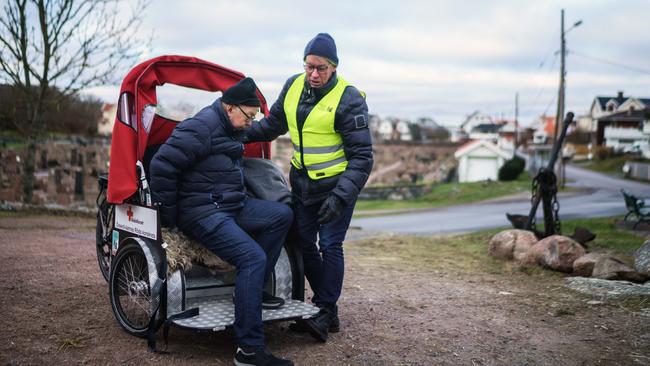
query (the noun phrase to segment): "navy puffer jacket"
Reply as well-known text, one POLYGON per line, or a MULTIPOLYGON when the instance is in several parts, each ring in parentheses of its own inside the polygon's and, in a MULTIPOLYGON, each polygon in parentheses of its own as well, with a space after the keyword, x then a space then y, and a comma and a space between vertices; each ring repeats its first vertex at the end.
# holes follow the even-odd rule
POLYGON ((202 218, 221 210, 236 210, 243 207, 246 196, 242 171, 240 167, 243 154, 243 144, 239 141, 241 133, 233 128, 221 104, 221 100, 217 99, 212 105, 204 108, 193 117, 180 122, 171 135, 154 156, 150 164, 150 176, 153 200, 161 204, 161 217, 163 226, 184 228, 202 218))
MULTIPOLYGON (((371 135, 368 126, 368 107, 364 98, 354 86, 348 86, 343 93, 335 114, 334 128, 342 137, 345 155, 349 163, 345 171, 339 175, 318 180, 313 180, 308 177, 305 171, 298 170, 291 164, 290 180, 292 188, 293 197, 299 200, 305 205, 320 203, 331 194, 335 194, 346 202, 354 202, 367 181, 373 166, 373 156, 371 135)), ((289 88, 300 74, 296 74, 287 80, 278 98, 271 108, 269 116, 252 125, 246 133, 245 140, 250 141, 269 141, 288 132, 288 127, 284 107, 285 96, 289 88)), ((337 83, 337 76, 335 72, 328 83, 321 88, 315 89, 311 88, 306 80, 297 109, 297 123, 300 130, 310 112, 322 97, 328 93, 337 83)))

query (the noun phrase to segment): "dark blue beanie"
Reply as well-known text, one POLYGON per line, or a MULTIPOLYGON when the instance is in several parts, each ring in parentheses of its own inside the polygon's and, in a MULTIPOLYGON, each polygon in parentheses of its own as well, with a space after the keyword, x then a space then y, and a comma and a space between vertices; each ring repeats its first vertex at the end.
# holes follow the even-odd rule
POLYGON ((246 106, 259 107, 261 103, 256 93, 257 88, 253 79, 249 77, 244 77, 246 78, 240 80, 240 81, 223 92, 221 99, 224 103, 232 105, 242 105, 246 106))
POLYGON ((309 55, 313 55, 322 57, 326 58, 331 61, 337 66, 339 62, 337 55, 336 45, 334 40, 329 34, 325 33, 318 33, 313 39, 309 41, 305 48, 304 55, 304 60, 309 55))

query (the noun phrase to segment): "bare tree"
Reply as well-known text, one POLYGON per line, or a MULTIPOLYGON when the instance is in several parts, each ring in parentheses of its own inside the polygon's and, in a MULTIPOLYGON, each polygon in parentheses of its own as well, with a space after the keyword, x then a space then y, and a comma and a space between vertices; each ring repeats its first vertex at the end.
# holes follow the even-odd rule
POLYGON ((25 137, 27 144, 23 180, 23 201, 29 203, 32 198, 36 146, 42 143, 48 128, 44 115, 49 105, 56 104, 56 95, 67 96, 72 95, 85 88, 113 82, 116 74, 133 64, 150 43, 140 35, 139 30, 147 4, 147 0, 128 1, 116 0, 7 0, 0 14, 0 81, 19 88, 26 111, 24 120, 15 119, 16 129, 25 137), (58 92, 52 93, 55 88, 58 92))

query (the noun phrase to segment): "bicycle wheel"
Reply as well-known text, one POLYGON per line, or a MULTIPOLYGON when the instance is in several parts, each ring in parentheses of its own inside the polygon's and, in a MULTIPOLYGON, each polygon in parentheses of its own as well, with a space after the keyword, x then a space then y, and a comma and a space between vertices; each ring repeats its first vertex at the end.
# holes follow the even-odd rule
POLYGON ((113 261, 110 277, 109 295, 114 314, 119 324, 127 333, 142 338, 146 337, 151 309, 151 296, 147 260, 140 246, 131 242, 121 249, 113 261))

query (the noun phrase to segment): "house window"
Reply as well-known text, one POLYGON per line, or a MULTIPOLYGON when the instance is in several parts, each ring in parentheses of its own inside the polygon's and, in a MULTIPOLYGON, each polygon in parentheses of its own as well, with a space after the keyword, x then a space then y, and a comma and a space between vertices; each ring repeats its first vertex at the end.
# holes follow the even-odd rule
POLYGON ((613 112, 617 107, 617 103, 612 100, 610 100, 606 105, 606 111, 611 112, 613 112))

